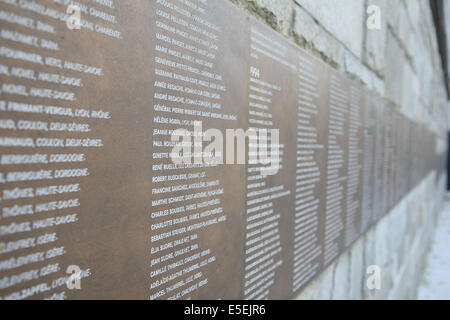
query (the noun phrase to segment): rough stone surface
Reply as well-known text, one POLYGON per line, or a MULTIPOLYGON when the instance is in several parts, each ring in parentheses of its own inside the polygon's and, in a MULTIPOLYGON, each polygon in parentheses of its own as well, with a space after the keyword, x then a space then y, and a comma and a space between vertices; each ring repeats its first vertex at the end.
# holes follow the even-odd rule
POLYGON ((293 25, 292 34, 296 41, 310 50, 315 50, 324 58, 334 65, 338 65, 339 63, 344 49, 341 43, 334 38, 328 33, 323 31, 322 27, 316 23, 314 19, 300 7, 295 7, 295 20, 293 25))
POLYGON ((309 0, 296 0, 296 2, 308 12, 329 32, 338 39, 358 57, 362 57, 362 48, 364 31, 365 19, 364 20, 365 13, 364 0, 317 0, 313 1, 309 0))

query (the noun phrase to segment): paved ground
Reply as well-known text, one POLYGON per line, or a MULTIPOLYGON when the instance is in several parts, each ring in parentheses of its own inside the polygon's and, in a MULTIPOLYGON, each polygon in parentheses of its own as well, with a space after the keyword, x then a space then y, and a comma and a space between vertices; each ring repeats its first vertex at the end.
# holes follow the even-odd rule
POLYGON ((441 300, 446 299, 450 299, 450 203, 448 200, 445 206, 444 211, 440 214, 434 240, 432 246, 431 252, 428 255, 424 278, 418 292, 418 299, 422 300, 435 299, 441 300))

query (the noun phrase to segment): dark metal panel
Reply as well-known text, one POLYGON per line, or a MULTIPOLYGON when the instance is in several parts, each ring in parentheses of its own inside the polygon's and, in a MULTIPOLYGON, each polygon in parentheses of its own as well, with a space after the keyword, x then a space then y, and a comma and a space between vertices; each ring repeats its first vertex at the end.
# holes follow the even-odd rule
POLYGON ((383 181, 383 165, 385 149, 384 146, 384 124, 385 126, 384 119, 385 119, 384 114, 385 110, 384 103, 379 97, 375 97, 375 102, 374 107, 376 111, 376 124, 375 157, 374 192, 374 210, 372 218, 372 225, 379 219, 383 216, 384 201, 383 196, 383 190, 384 186, 383 181))
MULTIPOLYGON (((294 133, 297 129, 298 87, 298 66, 295 62, 297 58, 297 50, 289 43, 272 30, 253 19, 250 19, 248 41, 249 47, 247 72, 248 76, 248 128, 257 132, 264 130, 279 130, 280 167, 271 175, 266 175, 260 169, 265 166, 260 163, 248 163, 247 168, 247 193, 245 211, 250 219, 245 224, 241 232, 245 233, 244 256, 245 263, 244 270, 242 299, 274 299, 291 296, 292 292, 292 280, 289 276, 292 272, 292 259, 293 247, 291 230, 293 221, 295 180, 293 178, 296 171, 296 149, 298 141, 294 133)), ((257 141, 259 147, 264 145, 264 141, 257 141)))
POLYGON ((295 176, 295 207, 293 213, 293 271, 292 276, 293 292, 297 292, 323 269, 323 246, 325 218, 325 199, 327 155, 328 121, 329 110, 328 105, 328 95, 329 87, 328 76, 329 70, 327 66, 302 50, 298 50, 298 98, 297 131, 297 137, 296 160, 297 168, 295 176))
MULTIPOLYGON (((249 48, 247 36, 250 30, 247 17, 232 10, 227 2, 217 1, 193 8, 178 2, 175 7, 166 5, 173 2, 152 2, 150 10, 156 14, 151 21, 153 30, 151 43, 154 48, 147 59, 155 62, 154 70, 149 74, 147 89, 155 96, 146 103, 151 112, 146 122, 155 134, 147 136, 150 153, 155 158, 148 162, 152 184, 147 197, 150 201, 147 218, 151 224, 147 232, 149 249, 154 251, 149 260, 146 272, 150 284, 148 296, 152 299, 229 299, 241 297, 242 288, 248 279, 244 279, 244 263, 250 254, 243 255, 246 244, 250 239, 246 233, 250 224, 257 221, 246 222, 252 216, 246 209, 246 194, 252 191, 246 188, 246 166, 235 164, 214 163, 209 164, 191 158, 192 164, 174 166, 170 158, 159 159, 160 154, 169 154, 172 149, 170 134, 172 130, 183 129, 188 131, 191 137, 190 142, 201 147, 199 151, 189 148, 194 153, 205 152, 209 142, 201 137, 210 129, 218 130, 222 135, 211 138, 211 142, 223 139, 223 149, 213 149, 217 153, 226 153, 226 143, 235 142, 226 140, 226 130, 245 128, 249 119, 247 77, 249 48), (195 133, 195 122, 201 122, 200 136, 195 133), (151 242, 154 235, 163 235, 162 240, 151 242), (238 25, 241 36, 237 36, 236 29, 238 25)), ((210 156, 203 154, 204 159, 210 156)))
POLYGON ((15 129, 1 130, 0 137, 13 138, 1 145, 0 155, 19 156, 2 164, 1 171, 8 178, 2 185, 1 190, 28 190, 28 197, 2 198, 0 205, 2 209, 0 241, 2 245, 0 278, 8 280, 0 293, 5 298, 148 298, 148 275, 143 271, 149 262, 147 208, 151 177, 148 168, 150 162, 146 141, 151 129, 146 120, 150 118, 151 58, 152 42, 147 40, 152 33, 150 22, 153 11, 148 1, 136 1, 131 5, 117 1, 115 9, 97 8, 115 16, 116 24, 103 22, 91 17, 93 31, 88 24, 80 30, 69 30, 64 21, 45 15, 45 12, 65 13, 67 7, 48 1, 44 3, 47 11, 34 12, 32 7, 21 8, 5 3, 0 4, 0 9, 10 14, 9 19, 1 21, 1 27, 24 35, 0 40, 2 51, 0 63, 8 68, 8 75, 2 75, 2 84, 10 84, 8 93, 3 86, 1 118, 15 124, 15 129), (68 290, 65 282, 66 268, 71 265, 78 265, 83 273, 82 290, 68 290), (110 28, 109 36, 95 30, 95 23, 110 28), (16 41, 26 35, 33 37, 33 42, 16 41), (21 276, 23 281, 13 282, 12 276, 21 276), (27 272, 33 276, 22 277, 27 272))
POLYGON ((365 109, 364 92, 359 84, 353 81, 350 91, 349 118, 348 149, 347 176, 346 213, 345 217, 346 235, 345 245, 348 247, 360 236, 362 221, 362 205, 363 187, 364 165, 363 165, 365 145, 365 109))
POLYGON ((334 70, 330 70, 330 75, 329 94, 328 98, 329 108, 328 137, 327 145, 328 155, 327 160, 326 181, 324 193, 325 200, 324 247, 324 267, 330 264, 345 248, 345 227, 346 199, 348 171, 348 147, 350 92, 351 81, 343 75, 334 70))
POLYGON ((364 133, 363 169, 362 200, 362 212, 361 233, 363 233, 370 227, 375 208, 375 178, 376 152, 377 114, 375 101, 375 97, 370 92, 365 92, 365 110, 364 133))
MULTIPOLYGON (((3 187, 0 202, 0 294, 1 298, 220 299, 278 299, 292 297, 365 232, 444 159, 435 155, 435 135, 403 116, 375 94, 362 91, 361 85, 312 56, 263 24, 227 2, 218 0, 191 6, 183 2, 135 0, 131 3, 116 0, 114 8, 82 0, 82 30, 69 30, 64 20, 2 2, 0 9, 11 14, 2 16, 2 27, 28 36, 0 40, 0 68, 2 84, 0 100, 0 183, 3 187), (209 145, 201 138, 207 129, 218 129, 224 136, 227 129, 279 129, 280 166, 275 175, 263 175, 260 164, 173 164, 169 156, 173 148, 172 131, 185 128, 190 147, 209 145), (66 267, 76 265, 83 269, 82 290, 69 290, 65 285, 66 267), (199 121, 202 126, 200 134, 194 130, 199 121)), ((64 13, 67 7, 48 2, 45 12, 64 13)), ((253 142, 246 143, 246 158, 253 142)))

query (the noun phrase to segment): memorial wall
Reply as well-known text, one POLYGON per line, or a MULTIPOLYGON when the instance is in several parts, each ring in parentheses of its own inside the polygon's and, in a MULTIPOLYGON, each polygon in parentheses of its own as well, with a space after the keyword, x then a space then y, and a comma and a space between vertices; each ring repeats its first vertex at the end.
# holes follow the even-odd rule
POLYGON ((297 46, 225 0, 107 0, 63 1, 0 0, 0 299, 288 299, 295 295, 383 216, 432 170, 444 170, 445 158, 436 153, 436 136, 424 127, 408 119, 393 106, 297 46), (265 147, 250 137, 245 144, 247 164, 209 162, 176 165, 171 159, 173 131, 185 128, 202 154, 207 129, 230 130, 279 130, 279 171, 266 175, 260 163, 250 161, 253 147, 265 147), (69 29, 67 8, 71 3, 81 9, 81 29, 69 29), (71 289, 66 281, 72 266, 80 267, 81 289, 71 289))

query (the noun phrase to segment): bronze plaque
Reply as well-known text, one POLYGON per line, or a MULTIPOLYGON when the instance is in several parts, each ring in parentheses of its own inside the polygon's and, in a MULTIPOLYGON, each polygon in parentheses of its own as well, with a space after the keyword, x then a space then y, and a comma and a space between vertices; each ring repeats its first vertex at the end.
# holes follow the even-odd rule
POLYGON ((79 30, 70 30, 65 22, 67 6, 55 1, 1 1, 0 6, 0 19, 2 34, 0 41, 0 63, 2 70, 1 119, 10 125, 1 128, 1 179, 2 185, 0 251, 1 299, 130 298, 148 298, 149 277, 146 268, 150 262, 149 230, 150 222, 147 218, 151 177, 149 147, 151 105, 150 53, 154 44, 147 40, 153 29, 148 13, 153 11, 149 1, 114 1, 111 7, 86 1, 79 7, 82 19, 79 30), (67 270, 71 266, 79 267, 82 290, 69 290, 66 284, 67 270))
POLYGON ((374 180, 373 189, 374 197, 372 219, 372 225, 383 216, 383 187, 384 189, 383 180, 383 173, 384 151, 384 113, 385 109, 383 100, 378 97, 374 97, 374 102, 373 107, 375 108, 376 118, 375 148, 374 167, 374 180))
POLYGON ((329 112, 328 103, 328 67, 300 49, 298 53, 298 92, 297 127, 297 139, 295 180, 294 194, 293 229, 292 234, 293 240, 292 287, 293 293, 297 292, 309 281, 320 272, 323 267, 323 244, 325 216, 325 199, 323 191, 326 179, 328 124, 328 116, 329 112))
POLYGON ((248 77, 248 106, 247 110, 248 128, 259 135, 265 130, 279 130, 279 141, 271 141, 278 146, 279 158, 278 169, 271 175, 266 175, 263 170, 266 166, 252 159, 251 152, 261 155, 267 142, 249 139, 249 157, 246 175, 246 197, 244 211, 245 218, 242 231, 245 237, 243 258, 245 262, 243 276, 241 280, 243 299, 277 299, 291 295, 291 280, 289 276, 291 268, 292 242, 289 232, 283 232, 292 228, 293 197, 294 181, 292 176, 296 169, 295 154, 297 141, 291 134, 296 131, 297 90, 298 86, 297 73, 296 52, 291 44, 278 36, 274 31, 251 18, 245 34, 249 35, 249 45, 247 73, 248 77), (253 151, 255 143, 259 148, 253 151))
POLYGON ((377 117, 375 99, 372 93, 366 92, 365 97, 364 132, 363 167, 362 198, 361 207, 361 233, 363 233, 371 226, 374 213, 375 201, 375 194, 374 189, 375 181, 376 149, 377 117))
POLYGON ((377 96, 364 91, 359 85, 225 0, 201 0, 55 1, 0 0, 0 299, 286 299, 295 295, 393 206, 430 171, 442 168, 443 156, 434 150, 436 136, 403 116, 377 96), (278 161, 260 163, 255 159, 276 154, 278 161), (237 136, 240 131, 248 133, 242 141, 237 136), (268 140, 260 139, 268 132, 268 140))
POLYGON ((381 210, 380 214, 383 216, 388 212, 390 208, 391 186, 392 177, 391 172, 392 141, 392 130, 391 126, 392 112, 392 108, 388 102, 384 106, 384 111, 382 120, 383 124, 383 153, 382 170, 381 183, 382 187, 381 198, 381 210))

